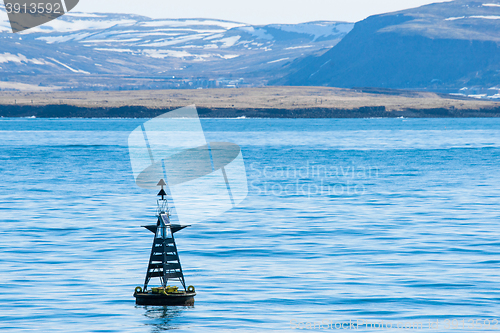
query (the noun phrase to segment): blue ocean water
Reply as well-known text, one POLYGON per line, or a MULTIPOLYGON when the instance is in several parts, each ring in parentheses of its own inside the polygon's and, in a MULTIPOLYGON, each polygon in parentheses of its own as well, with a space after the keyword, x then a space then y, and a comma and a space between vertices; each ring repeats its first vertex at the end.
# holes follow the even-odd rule
POLYGON ((132 291, 143 283, 153 235, 139 226, 155 222, 156 193, 134 185, 127 148, 127 136, 145 119, 2 119, 0 125, 0 331, 5 332, 158 332, 171 329, 181 332, 348 330, 367 331, 415 330, 447 332, 500 330, 500 203, 500 119, 202 119, 207 141, 229 141, 241 145, 248 176, 249 195, 241 205, 223 215, 180 231, 176 238, 187 283, 195 286, 198 293, 194 307, 136 307, 132 291))

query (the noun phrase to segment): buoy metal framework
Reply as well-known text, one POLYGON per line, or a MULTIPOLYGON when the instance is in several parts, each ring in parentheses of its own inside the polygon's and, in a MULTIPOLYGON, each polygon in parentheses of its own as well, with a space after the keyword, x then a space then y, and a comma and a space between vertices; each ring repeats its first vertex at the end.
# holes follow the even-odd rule
POLYGON ((136 299, 136 303, 140 305, 190 305, 194 304, 195 290, 193 286, 186 287, 186 285, 174 237, 174 233, 180 231, 190 225, 185 225, 171 224, 170 219, 170 212, 166 198, 167 194, 163 187, 167 185, 162 178, 157 185, 162 187, 158 194, 162 199, 158 199, 157 214, 157 224, 142 226, 155 234, 143 288, 137 287, 134 293, 136 299), (152 278, 159 278, 161 286, 147 290, 152 278), (169 281, 179 281, 183 290, 169 285, 169 281))

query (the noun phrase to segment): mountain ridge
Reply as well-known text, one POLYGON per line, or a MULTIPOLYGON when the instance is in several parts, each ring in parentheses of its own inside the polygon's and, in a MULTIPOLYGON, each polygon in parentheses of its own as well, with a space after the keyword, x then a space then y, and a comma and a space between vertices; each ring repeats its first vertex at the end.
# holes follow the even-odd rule
POLYGON ((0 7, 0 36, 0 90, 8 86, 18 90, 21 84, 44 88, 70 90, 196 88, 248 86, 264 86, 270 78, 282 76, 282 65, 310 54, 319 54, 331 48, 351 30, 353 23, 323 21, 309 22, 298 24, 274 24, 263 26, 254 26, 232 21, 209 19, 153 19, 143 16, 123 14, 79 13, 70 12, 56 20, 15 35, 10 32, 5 11, 0 7))
POLYGON ((490 89, 500 86, 500 2, 492 0, 487 4, 481 2, 463 0, 433 4, 407 10, 372 16, 357 23, 348 35, 334 47, 319 57, 311 56, 297 64, 288 75, 273 82, 275 84, 328 86, 345 87, 366 86, 397 89, 421 89, 449 93, 463 93, 468 90, 468 95, 487 95, 485 91, 491 90, 490 97, 498 94, 500 89, 490 89))

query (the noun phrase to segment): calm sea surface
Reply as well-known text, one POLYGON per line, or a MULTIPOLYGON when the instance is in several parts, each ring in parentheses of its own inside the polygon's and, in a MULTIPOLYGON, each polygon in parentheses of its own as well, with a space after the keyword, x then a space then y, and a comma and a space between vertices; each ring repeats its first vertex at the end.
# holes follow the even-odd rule
POLYGON ((5 332, 158 332, 171 329, 181 332, 260 331, 282 331, 354 329, 351 323, 371 322, 357 327, 357 331, 395 331, 397 327, 422 325, 420 331, 463 332, 500 330, 500 245, 500 119, 326 119, 304 120, 268 119, 202 119, 207 141, 229 141, 241 145, 247 171, 250 194, 238 208, 175 234, 187 283, 195 286, 198 293, 194 307, 136 307, 133 290, 143 283, 153 235, 139 226, 155 222, 156 192, 141 189, 134 185, 127 148, 127 135, 145 119, 0 119, 0 124, 0 331, 5 332))

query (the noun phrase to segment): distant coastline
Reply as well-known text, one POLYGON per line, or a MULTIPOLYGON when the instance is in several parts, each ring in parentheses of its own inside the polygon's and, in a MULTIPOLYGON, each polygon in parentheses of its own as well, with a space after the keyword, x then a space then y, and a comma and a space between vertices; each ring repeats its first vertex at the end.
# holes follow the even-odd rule
MULTIPOLYGON (((227 108, 215 108, 197 107, 200 118, 319 118, 396 118, 400 117, 411 118, 463 118, 486 117, 500 117, 500 107, 485 109, 447 109, 443 108, 423 109, 410 109, 399 111, 388 111, 383 107, 367 107, 352 109, 310 108, 293 109, 265 108, 260 109, 254 108, 245 109, 227 108)), ((101 107, 81 107, 70 105, 49 105, 41 106, 19 105, 0 105, 0 117, 13 117, 60 118, 152 118, 177 108, 153 109, 141 106, 101 107)))
POLYGON ((367 88, 346 89, 319 87, 267 87, 259 88, 184 90, 103 91, 91 92, 0 92, 0 117, 76 118, 151 118, 180 107, 195 104, 201 118, 361 118, 454 118, 477 117, 500 117, 500 102, 459 97, 426 92, 367 88))

